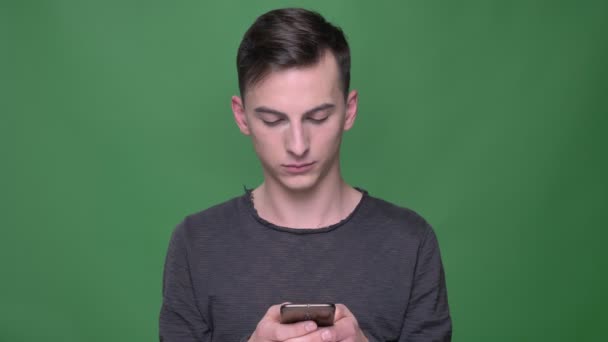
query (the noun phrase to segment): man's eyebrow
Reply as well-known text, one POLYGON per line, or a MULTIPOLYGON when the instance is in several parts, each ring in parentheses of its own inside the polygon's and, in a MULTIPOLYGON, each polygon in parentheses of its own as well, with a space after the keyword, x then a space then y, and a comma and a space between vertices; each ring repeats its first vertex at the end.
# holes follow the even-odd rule
MULTIPOLYGON (((254 112, 259 113, 266 113, 278 115, 283 116, 287 116, 287 114, 283 112, 267 107, 263 106, 262 106, 254 108, 254 112)), ((303 115, 309 115, 323 110, 332 109, 336 106, 335 105, 331 103, 325 103, 306 111, 303 115)))
POLYGON ((274 109, 273 109, 263 106, 259 107, 254 108, 254 112, 259 113, 266 113, 278 115, 283 116, 287 116, 287 114, 274 109))
POLYGON ((317 112, 329 109, 333 109, 335 106, 334 104, 330 103, 325 103, 321 105, 320 105, 305 112, 304 115, 308 115, 313 114, 317 112))

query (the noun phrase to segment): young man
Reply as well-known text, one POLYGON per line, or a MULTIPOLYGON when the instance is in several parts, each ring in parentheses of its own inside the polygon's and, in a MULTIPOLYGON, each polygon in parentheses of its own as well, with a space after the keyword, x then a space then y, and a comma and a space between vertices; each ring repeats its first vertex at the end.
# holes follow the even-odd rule
POLYGON ((373 197, 363 190, 349 185, 341 177, 339 157, 342 134, 353 126, 357 113, 358 93, 349 90, 350 52, 342 31, 316 13, 301 9, 282 9, 269 12, 259 17, 245 34, 238 51, 237 64, 241 97, 232 97, 232 108, 236 123, 243 134, 250 136, 263 169, 264 183, 243 195, 188 217, 176 227, 170 243, 165 264, 160 329, 160 341, 450 341, 451 326, 444 275, 437 240, 430 225, 414 212, 373 197), (284 303, 337 303, 333 327, 319 327, 312 321, 280 324, 279 304, 284 303))

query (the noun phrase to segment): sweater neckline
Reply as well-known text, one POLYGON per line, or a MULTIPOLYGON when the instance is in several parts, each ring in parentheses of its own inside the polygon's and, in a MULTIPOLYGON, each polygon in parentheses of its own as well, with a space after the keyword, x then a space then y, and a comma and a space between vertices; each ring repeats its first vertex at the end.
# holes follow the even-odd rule
POLYGON ((360 210, 364 203, 367 202, 369 196, 367 191, 358 187, 353 187, 357 190, 362 193, 362 196, 355 208, 344 218, 338 222, 328 226, 316 228, 294 228, 277 225, 261 217, 254 205, 252 189, 244 187, 245 194, 242 196, 246 206, 254 218, 263 225, 274 230, 296 234, 313 234, 330 232, 342 226, 352 219, 360 210))

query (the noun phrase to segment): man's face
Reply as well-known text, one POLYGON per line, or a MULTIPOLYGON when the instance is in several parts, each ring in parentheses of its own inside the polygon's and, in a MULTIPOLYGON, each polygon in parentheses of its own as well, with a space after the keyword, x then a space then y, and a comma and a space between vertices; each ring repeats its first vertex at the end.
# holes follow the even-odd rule
POLYGON ((357 94, 355 90, 350 93, 346 102, 340 85, 338 67, 334 56, 330 53, 325 53, 318 63, 310 67, 294 68, 272 72, 261 81, 247 90, 245 97, 245 107, 239 97, 232 97, 232 107, 237 124, 243 133, 251 136, 255 150, 262 164, 266 182, 272 181, 290 190, 298 191, 311 189, 324 180, 339 175, 339 151, 343 131, 350 129, 356 116, 357 104, 357 94))

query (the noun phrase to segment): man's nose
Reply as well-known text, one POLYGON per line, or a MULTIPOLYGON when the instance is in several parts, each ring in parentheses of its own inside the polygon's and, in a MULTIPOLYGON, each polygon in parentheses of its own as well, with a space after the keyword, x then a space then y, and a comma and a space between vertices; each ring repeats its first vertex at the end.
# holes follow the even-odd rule
POLYGON ((286 141, 287 151, 297 157, 302 157, 308 152, 309 148, 309 138, 307 133, 305 129, 301 123, 293 123, 287 133, 286 141))

